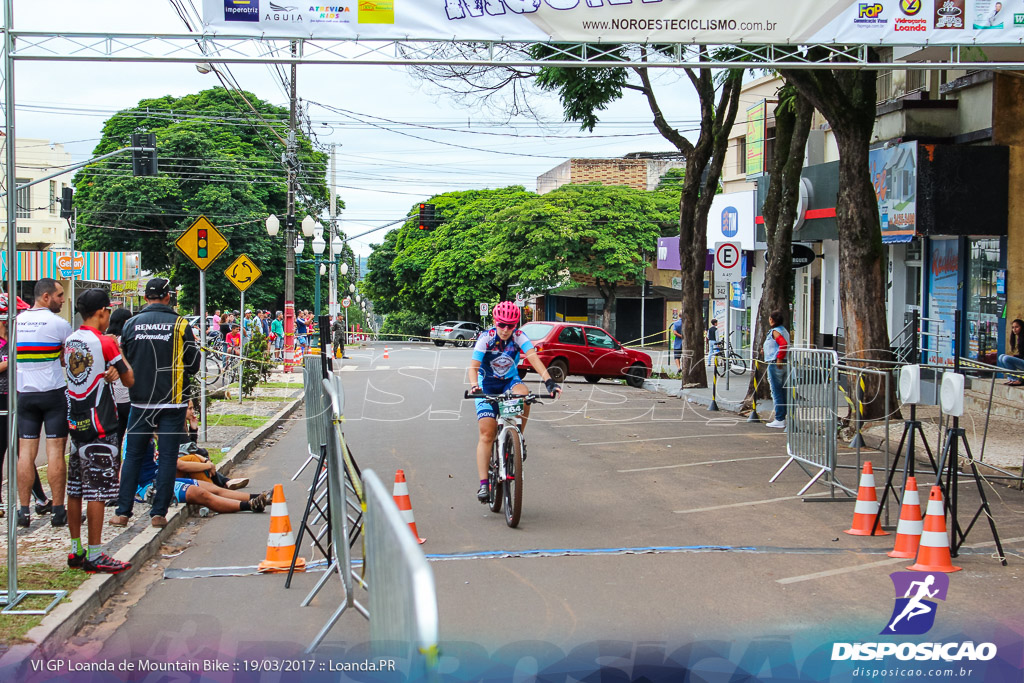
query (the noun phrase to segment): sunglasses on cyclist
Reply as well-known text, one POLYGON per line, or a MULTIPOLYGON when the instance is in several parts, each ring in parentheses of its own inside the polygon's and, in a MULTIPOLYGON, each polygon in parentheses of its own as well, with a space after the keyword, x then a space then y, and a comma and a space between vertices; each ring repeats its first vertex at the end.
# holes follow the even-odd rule
POLYGON ((502 329, 513 329, 517 326, 515 324, 505 323, 496 323, 496 327, 502 329))

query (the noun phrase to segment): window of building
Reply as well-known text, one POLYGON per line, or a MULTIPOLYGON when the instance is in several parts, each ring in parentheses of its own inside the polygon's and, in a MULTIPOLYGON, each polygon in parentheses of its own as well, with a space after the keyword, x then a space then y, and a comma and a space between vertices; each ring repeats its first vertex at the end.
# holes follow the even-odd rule
POLYGON ((736 158, 737 162, 737 172, 740 174, 746 174, 747 153, 746 136, 740 136, 737 141, 737 154, 736 158))
MULTIPOLYGON (((17 189, 16 196, 16 218, 31 218, 31 187, 17 189)), ((16 178, 16 184, 21 185, 32 181, 26 178, 16 178)))
POLYGON ((999 340, 999 320, 1006 303, 1004 294, 1000 294, 998 283, 1000 268, 1000 239, 980 239, 969 241, 968 284, 968 294, 966 298, 967 336, 967 348, 962 350, 970 358, 993 364, 997 359, 999 340))
POLYGON ((51 180, 49 183, 49 212, 52 216, 57 214, 57 181, 51 180))

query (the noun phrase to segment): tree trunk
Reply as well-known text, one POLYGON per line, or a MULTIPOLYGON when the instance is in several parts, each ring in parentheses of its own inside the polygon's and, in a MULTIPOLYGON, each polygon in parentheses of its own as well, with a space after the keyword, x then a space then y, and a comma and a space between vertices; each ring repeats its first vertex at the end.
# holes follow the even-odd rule
MULTIPOLYGON (((836 209, 839 238, 839 287, 847 353, 844 362, 855 366, 866 365, 878 369, 886 367, 875 363, 863 363, 858 361, 892 361, 887 326, 885 300, 885 261, 876 196, 870 177, 868 151, 876 113, 876 77, 874 71, 858 69, 829 71, 783 71, 784 76, 798 88, 825 117, 833 129, 839 150, 839 190, 836 209)), ((869 375, 865 377, 865 416, 870 419, 882 416, 885 406, 884 389, 877 377, 869 375)), ((890 399, 896 387, 890 383, 890 399)))
POLYGON ((611 318, 614 308, 616 300, 616 290, 615 286, 598 280, 596 284, 597 288, 603 299, 602 320, 602 327, 615 337, 615 333, 611 328, 611 318))
MULTIPOLYGON (((797 218, 801 174, 813 111, 810 102, 791 86, 786 86, 780 95, 780 103, 775 107, 776 135, 775 154, 772 164, 766 196, 762 211, 765 226, 767 250, 769 257, 766 267, 764 286, 752 340, 753 356, 757 360, 769 329, 768 318, 773 311, 789 312, 792 299, 791 282, 792 229, 797 218)), ((752 372, 744 407, 751 407, 756 383, 758 400, 770 396, 765 367, 755 362, 756 372, 752 372)))

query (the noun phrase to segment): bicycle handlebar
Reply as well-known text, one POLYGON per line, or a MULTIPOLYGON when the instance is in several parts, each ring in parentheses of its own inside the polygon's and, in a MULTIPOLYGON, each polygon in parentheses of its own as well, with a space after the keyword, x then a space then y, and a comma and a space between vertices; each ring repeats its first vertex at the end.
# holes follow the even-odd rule
POLYGON ((495 401, 516 398, 522 398, 529 403, 534 402, 540 399, 554 399, 558 397, 557 393, 543 394, 538 394, 530 393, 525 395, 508 392, 501 394, 497 394, 473 393, 468 390, 464 392, 464 399, 482 399, 495 401))

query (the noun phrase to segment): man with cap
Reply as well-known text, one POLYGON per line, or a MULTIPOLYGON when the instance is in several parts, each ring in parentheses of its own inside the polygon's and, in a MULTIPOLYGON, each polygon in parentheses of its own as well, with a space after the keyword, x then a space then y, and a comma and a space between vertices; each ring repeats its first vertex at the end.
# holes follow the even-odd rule
POLYGON ((67 383, 67 417, 72 443, 68 466, 67 504, 71 549, 67 561, 69 567, 82 569, 88 573, 119 573, 130 568, 130 564, 114 559, 102 551, 101 541, 105 503, 118 497, 120 461, 119 422, 111 383, 117 380, 130 389, 134 382, 133 373, 113 336, 106 334, 111 316, 109 295, 104 289, 94 288, 82 292, 77 299, 77 310, 82 316, 82 326, 67 338, 64 345, 64 361, 67 383), (83 500, 87 511, 87 545, 82 543, 81 530, 83 500))
POLYGON ((17 526, 28 527, 30 523, 29 502, 41 432, 46 435, 47 475, 53 499, 52 527, 67 525, 67 516, 64 504, 66 476, 65 450, 68 433, 65 390, 66 384, 63 362, 63 344, 73 330, 68 322, 56 314, 63 308, 65 294, 62 285, 50 278, 42 278, 35 285, 33 307, 18 314, 16 321, 17 390, 18 394, 17 421, 19 434, 18 487, 20 508, 17 514, 17 526))
POLYGON ((167 525, 166 515, 173 493, 178 450, 184 436, 190 380, 200 369, 200 351, 190 324, 169 306, 171 295, 169 281, 163 278, 154 278, 147 283, 145 294, 148 305, 124 324, 122 335, 122 345, 125 357, 135 373, 135 385, 130 389, 131 409, 125 442, 125 455, 121 475, 118 504, 110 523, 115 526, 126 526, 132 511, 140 470, 146 456, 150 439, 155 431, 158 438, 159 460, 154 501, 150 512, 152 525, 158 527, 167 525))

